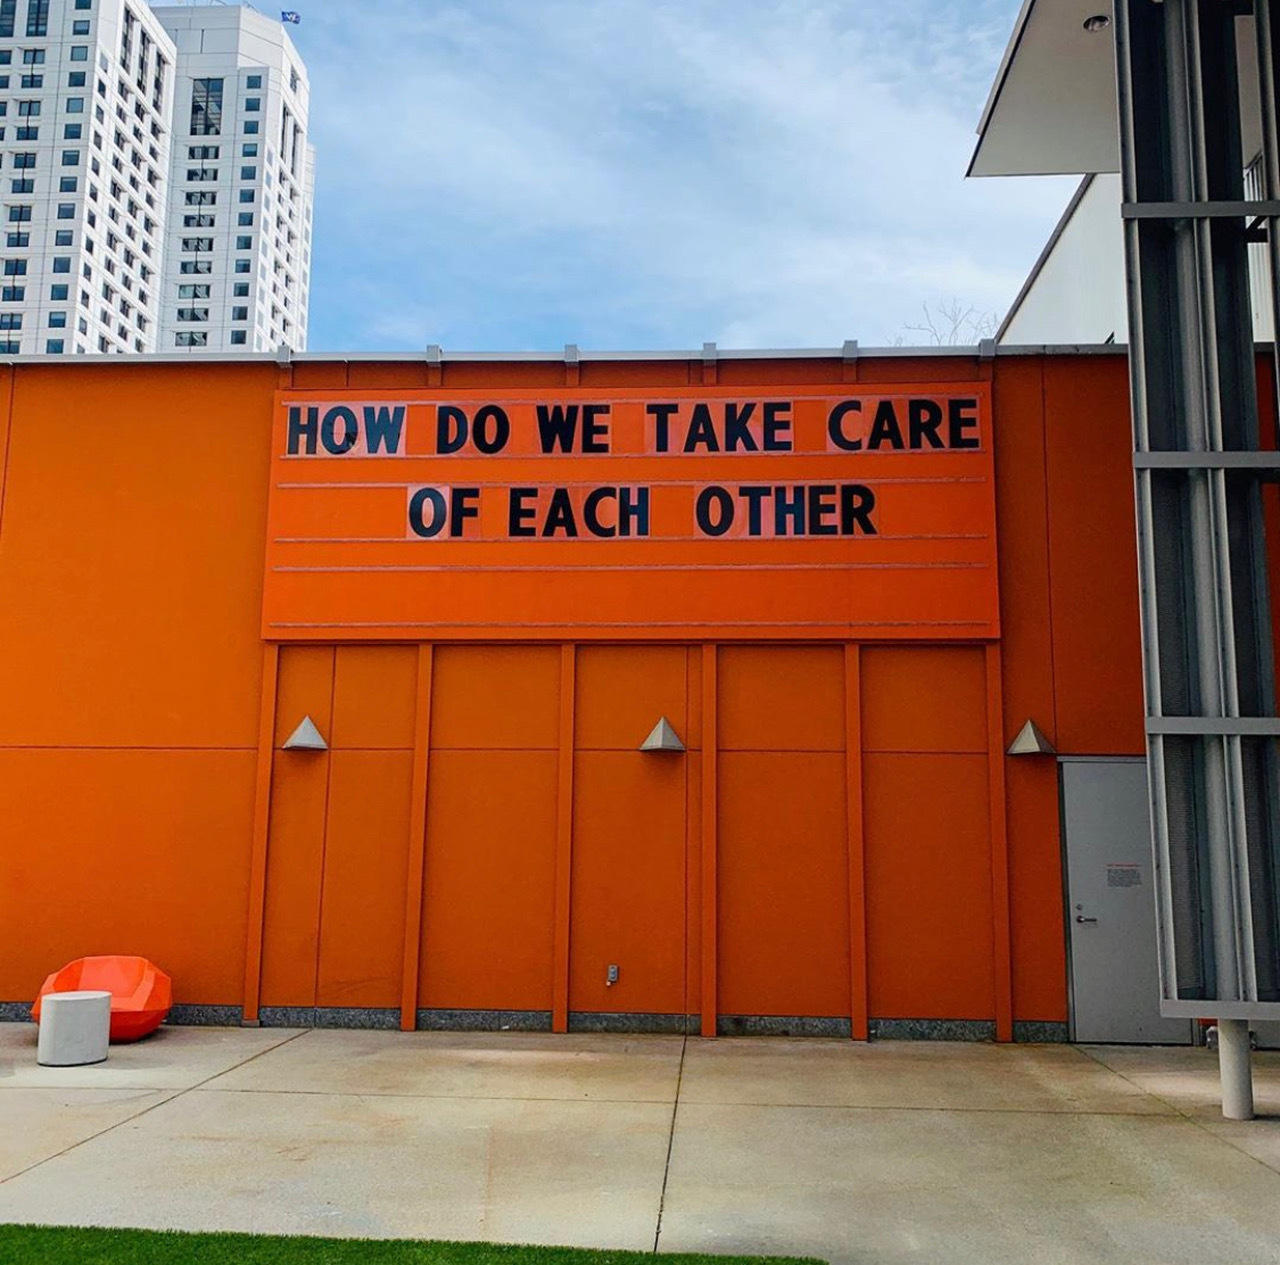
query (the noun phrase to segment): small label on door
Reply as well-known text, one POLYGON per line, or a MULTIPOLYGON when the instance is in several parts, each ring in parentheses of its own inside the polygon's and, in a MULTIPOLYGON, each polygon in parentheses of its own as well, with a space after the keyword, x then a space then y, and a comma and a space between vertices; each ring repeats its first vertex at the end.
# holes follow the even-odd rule
POLYGON ((1107 874, 1107 886, 1114 888, 1136 887, 1141 885, 1141 868, 1135 864, 1110 864, 1106 866, 1107 874))

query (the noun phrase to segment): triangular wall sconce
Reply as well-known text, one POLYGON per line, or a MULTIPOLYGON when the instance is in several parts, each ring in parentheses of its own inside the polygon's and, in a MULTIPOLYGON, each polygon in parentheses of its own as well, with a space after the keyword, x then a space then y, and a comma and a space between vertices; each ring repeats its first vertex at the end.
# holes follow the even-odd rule
POLYGON ((1007 754, 1015 756, 1032 755, 1056 755, 1056 749, 1032 719, 1028 719, 1023 727, 1009 747, 1007 754))
POLYGON ((685 752, 685 746, 665 716, 662 716, 639 748, 642 752, 685 752))
POLYGON ((306 715, 283 745, 283 750, 324 751, 328 749, 328 745, 310 716, 306 715))

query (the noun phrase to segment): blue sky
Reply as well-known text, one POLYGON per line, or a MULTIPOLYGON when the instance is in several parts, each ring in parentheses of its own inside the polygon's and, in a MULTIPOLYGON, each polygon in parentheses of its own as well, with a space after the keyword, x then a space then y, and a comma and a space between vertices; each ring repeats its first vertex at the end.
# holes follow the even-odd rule
POLYGON ((314 350, 420 350, 433 341, 455 350, 687 348, 711 339, 726 347, 829 346, 854 337, 865 346, 920 340, 908 332, 923 307, 951 300, 1003 314, 1071 192, 1072 180, 963 181, 978 117, 1013 22, 1015 0, 678 0, 296 0, 303 24, 291 29, 310 70, 312 137, 318 152, 310 347, 314 350))

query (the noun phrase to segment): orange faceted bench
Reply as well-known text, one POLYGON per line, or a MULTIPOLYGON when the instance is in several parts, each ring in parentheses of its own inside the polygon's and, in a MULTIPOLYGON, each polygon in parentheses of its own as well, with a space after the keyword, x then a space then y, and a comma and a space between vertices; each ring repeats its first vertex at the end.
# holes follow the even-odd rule
POLYGON ((32 1018, 39 1023, 42 998, 47 994, 83 990, 98 990, 111 992, 110 1017, 110 1040, 114 1042, 132 1042, 151 1033, 160 1026, 172 1006, 172 986, 170 977, 147 959, 135 956, 109 955, 86 957, 73 961, 47 977, 33 1006, 32 1018))

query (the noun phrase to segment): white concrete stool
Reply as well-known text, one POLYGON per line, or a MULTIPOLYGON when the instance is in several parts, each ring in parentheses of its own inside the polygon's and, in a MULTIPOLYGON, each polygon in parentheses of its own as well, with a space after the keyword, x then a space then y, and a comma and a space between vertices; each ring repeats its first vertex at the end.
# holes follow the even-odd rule
POLYGON ((37 1062, 45 1066, 78 1066, 105 1061, 108 1055, 111 993, 107 991, 85 990, 46 994, 42 999, 39 1026, 37 1062))

